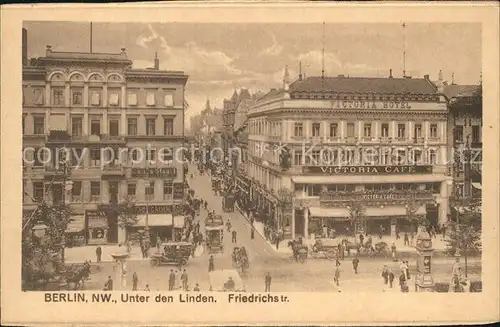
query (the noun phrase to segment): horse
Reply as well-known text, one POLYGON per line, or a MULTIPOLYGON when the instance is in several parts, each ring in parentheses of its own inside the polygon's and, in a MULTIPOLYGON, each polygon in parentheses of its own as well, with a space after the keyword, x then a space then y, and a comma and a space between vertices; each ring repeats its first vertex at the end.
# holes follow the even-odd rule
POLYGON ((360 253, 361 245, 362 244, 350 242, 347 238, 345 238, 341 241, 343 245, 345 251, 347 251, 347 254, 350 255, 351 250, 357 250, 355 251, 359 254, 360 253))
POLYGON ((79 267, 74 271, 69 271, 70 275, 66 277, 66 282, 68 286, 72 283, 74 284, 74 290, 78 290, 76 289, 81 288, 83 289, 84 285, 84 281, 90 276, 90 263, 86 260, 83 265, 79 267))
POLYGON ((293 258, 296 262, 299 261, 299 255, 305 251, 306 257, 307 255, 307 247, 301 244, 301 242, 297 240, 292 240, 288 242, 288 247, 291 247, 293 252, 293 258))

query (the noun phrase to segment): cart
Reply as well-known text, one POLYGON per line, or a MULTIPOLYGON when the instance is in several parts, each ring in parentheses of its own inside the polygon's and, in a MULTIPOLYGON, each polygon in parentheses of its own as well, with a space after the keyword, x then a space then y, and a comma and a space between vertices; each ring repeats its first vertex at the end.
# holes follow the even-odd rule
POLYGON ((193 244, 188 242, 170 242, 166 243, 162 243, 160 246, 160 252, 155 253, 151 256, 150 261, 151 265, 156 267, 165 264, 173 264, 177 265, 181 268, 187 265, 187 261, 193 252, 193 244))
POLYGON ((311 256, 316 258, 321 257, 325 257, 330 260, 332 260, 338 257, 338 244, 334 244, 334 240, 330 239, 316 239, 316 243, 312 246, 311 251, 311 256))
POLYGON ((224 226, 222 225, 219 225, 215 226, 205 226, 205 230, 206 234, 205 238, 206 242, 206 245, 209 253, 216 253, 223 252, 224 248, 223 244, 224 226))
POLYGON ((210 291, 229 292, 246 292, 246 288, 240 276, 236 270, 228 269, 221 270, 214 270, 209 273, 210 285, 210 291))
POLYGON ((222 201, 222 205, 224 213, 225 212, 234 212, 234 208, 235 196, 231 194, 227 194, 223 197, 222 201))

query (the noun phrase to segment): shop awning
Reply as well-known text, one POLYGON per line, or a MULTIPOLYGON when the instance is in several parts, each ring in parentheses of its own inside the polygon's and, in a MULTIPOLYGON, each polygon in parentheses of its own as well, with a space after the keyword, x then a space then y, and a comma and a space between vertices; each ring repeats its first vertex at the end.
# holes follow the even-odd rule
POLYGON ((310 207, 309 209, 309 213, 311 217, 319 217, 323 218, 332 217, 349 217, 349 212, 347 208, 328 208, 310 207))
POLYGON ((77 233, 82 231, 85 227, 85 216, 83 215, 73 215, 75 216, 71 216, 72 221, 68 224, 66 231, 66 233, 77 233))
POLYGON ((479 190, 483 189, 482 188, 482 184, 481 183, 473 182, 472 185, 473 187, 479 190))
MULTIPOLYGON (((171 214, 149 214, 148 217, 148 225, 149 227, 168 226, 172 226, 173 224, 173 218, 171 214)), ((137 216, 138 220, 135 226, 140 227, 145 227, 146 225, 146 215, 139 215, 137 216)))
POLYGON ((185 217, 183 216, 174 216, 173 219, 173 224, 175 228, 183 228, 185 224, 185 217))
MULTIPOLYGON (((388 216, 406 216, 407 214, 407 209, 403 206, 388 206, 383 208, 377 207, 367 207, 365 210, 365 216, 371 217, 388 216)), ((422 215, 426 214, 426 210, 425 206, 420 206, 414 214, 418 215, 422 215)))

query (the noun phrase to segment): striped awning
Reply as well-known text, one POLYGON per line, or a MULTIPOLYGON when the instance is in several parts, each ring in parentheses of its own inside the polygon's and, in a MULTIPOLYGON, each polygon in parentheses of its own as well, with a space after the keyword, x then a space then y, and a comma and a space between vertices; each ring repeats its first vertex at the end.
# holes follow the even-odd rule
POLYGON ((82 231, 85 227, 85 215, 75 215, 70 217, 72 221, 68 224, 66 231, 66 233, 77 233, 82 231))
MULTIPOLYGON (((173 218, 171 214, 149 214, 147 217, 148 227, 171 226, 173 225, 173 218)), ((146 225, 146 215, 139 215, 137 216, 138 220, 135 226, 140 227, 145 227, 146 225)))

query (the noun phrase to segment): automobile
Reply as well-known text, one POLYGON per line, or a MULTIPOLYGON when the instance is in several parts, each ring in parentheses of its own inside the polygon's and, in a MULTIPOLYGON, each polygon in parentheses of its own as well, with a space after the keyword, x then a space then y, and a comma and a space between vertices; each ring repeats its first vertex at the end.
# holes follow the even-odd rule
POLYGON ((193 244, 189 242, 166 242, 160 244, 160 251, 153 254, 150 258, 150 262, 152 266, 159 266, 163 264, 173 264, 177 265, 181 268, 186 266, 189 258, 193 252, 193 244))
POLYGON ((221 270, 216 270, 209 272, 210 286, 210 291, 229 292, 246 292, 246 288, 239 274, 236 270, 232 269, 223 269, 221 270))

